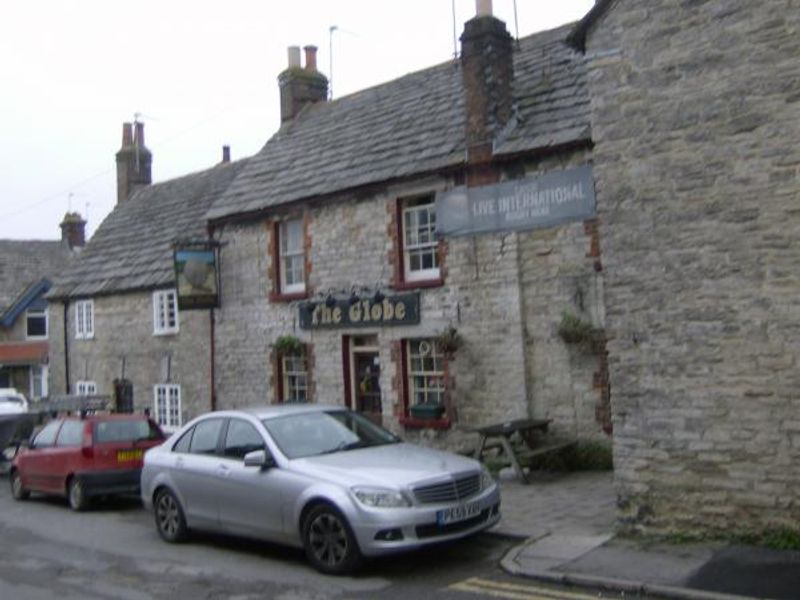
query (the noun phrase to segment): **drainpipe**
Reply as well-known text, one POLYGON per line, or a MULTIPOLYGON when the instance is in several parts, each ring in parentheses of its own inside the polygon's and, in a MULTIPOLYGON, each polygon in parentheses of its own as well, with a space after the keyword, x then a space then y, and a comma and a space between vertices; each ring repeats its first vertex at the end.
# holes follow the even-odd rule
POLYGON ((215 385, 215 309, 209 309, 210 325, 210 385, 211 389, 210 402, 210 409, 212 412, 217 410, 217 403, 215 385))
POLYGON ((65 386, 66 384, 65 394, 69 394, 70 388, 70 375, 69 352, 69 345, 68 341, 69 339, 68 324, 69 304, 69 300, 64 300, 63 303, 64 308, 63 319, 64 349, 65 386))

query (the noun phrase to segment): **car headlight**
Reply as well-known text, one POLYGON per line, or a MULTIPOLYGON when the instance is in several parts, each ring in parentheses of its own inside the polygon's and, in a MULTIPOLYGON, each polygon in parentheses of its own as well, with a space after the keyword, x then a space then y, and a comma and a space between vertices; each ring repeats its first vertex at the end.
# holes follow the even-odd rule
POLYGON ((365 487, 354 487, 352 490, 357 499, 366 506, 381 508, 397 508, 411 506, 408 500, 400 491, 383 488, 365 487))
POLYGON ((487 489, 496 484, 493 477, 485 465, 481 465, 481 471, 480 488, 482 491, 487 489))

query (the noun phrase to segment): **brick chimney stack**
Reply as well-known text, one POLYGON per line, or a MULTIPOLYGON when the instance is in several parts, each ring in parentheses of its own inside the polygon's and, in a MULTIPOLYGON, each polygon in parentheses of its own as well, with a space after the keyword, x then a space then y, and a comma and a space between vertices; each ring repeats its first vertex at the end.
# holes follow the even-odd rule
POLYGON ((144 123, 138 122, 134 124, 125 122, 123 126, 122 145, 116 155, 117 175, 117 203, 124 202, 139 188, 152 183, 151 169, 152 155, 145 145, 144 136, 144 123))
POLYGON ((492 15, 492 0, 476 0, 476 17, 466 23, 461 39, 462 47, 461 58, 466 106, 466 124, 465 131, 468 162, 473 171, 485 171, 474 184, 488 183, 486 170, 479 168, 491 161, 494 140, 511 118, 513 99, 513 41, 503 22, 492 15))
POLYGON ((305 69, 300 66, 300 47, 293 46, 288 49, 288 67, 278 77, 280 91, 281 113, 281 124, 292 121, 308 104, 326 101, 328 96, 328 80, 322 73, 317 70, 317 46, 305 46, 305 69))
POLYGON ((67 212, 60 226, 62 233, 62 241, 67 243, 70 249, 80 248, 85 245, 85 228, 86 222, 78 212, 67 212))

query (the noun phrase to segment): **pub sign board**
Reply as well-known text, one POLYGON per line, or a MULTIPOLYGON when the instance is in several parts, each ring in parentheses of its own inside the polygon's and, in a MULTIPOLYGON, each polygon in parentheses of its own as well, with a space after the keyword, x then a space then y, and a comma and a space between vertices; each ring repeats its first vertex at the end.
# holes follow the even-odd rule
POLYGON ((575 168, 476 188, 458 187, 448 191, 436 193, 436 219, 437 233, 446 236, 473 235, 472 234, 544 228, 566 222, 587 220, 595 217, 595 200, 592 167, 587 165, 575 168))
POLYGON ((299 305, 299 323, 301 328, 306 330, 369 327, 413 325, 420 323, 420 302, 418 292, 409 294, 387 295, 378 302, 373 297, 362 297, 353 303, 348 299, 338 299, 334 302, 304 302, 299 305))
POLYGON ((179 310, 185 310, 214 308, 219 306, 217 267, 215 247, 191 247, 176 247, 174 251, 174 266, 179 310))

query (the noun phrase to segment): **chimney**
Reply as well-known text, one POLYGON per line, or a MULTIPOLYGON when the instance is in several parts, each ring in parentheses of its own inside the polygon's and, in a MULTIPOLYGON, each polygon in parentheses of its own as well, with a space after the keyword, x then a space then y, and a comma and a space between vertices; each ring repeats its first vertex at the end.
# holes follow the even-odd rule
POLYGON ((222 148, 222 161, 221 161, 223 164, 230 163, 231 159, 230 150, 230 146, 226 145, 223 145, 222 148))
POLYGON ((81 215, 76 212, 71 213, 67 212, 60 226, 62 233, 62 241, 67 243, 68 247, 71 249, 84 247, 85 243, 85 229, 86 221, 82 219, 81 215))
POLYGON ((513 50, 512 38, 502 21, 492 15, 492 0, 476 0, 476 17, 466 22, 461 39, 462 47, 461 58, 466 106, 466 126, 465 131, 468 163, 472 166, 486 164, 492 159, 493 141, 510 119, 512 114, 513 50))
POLYGON ((152 183, 151 169, 152 155, 145 145, 144 138, 144 123, 137 122, 133 123, 123 123, 122 146, 116 155, 117 175, 117 203, 124 202, 139 188, 152 183))
POLYGON ((281 119, 282 124, 292 120, 309 104, 326 101, 328 96, 328 80, 317 68, 316 60, 317 46, 305 46, 305 69, 300 66, 300 47, 293 46, 288 49, 288 67, 278 77, 280 91, 281 119))

